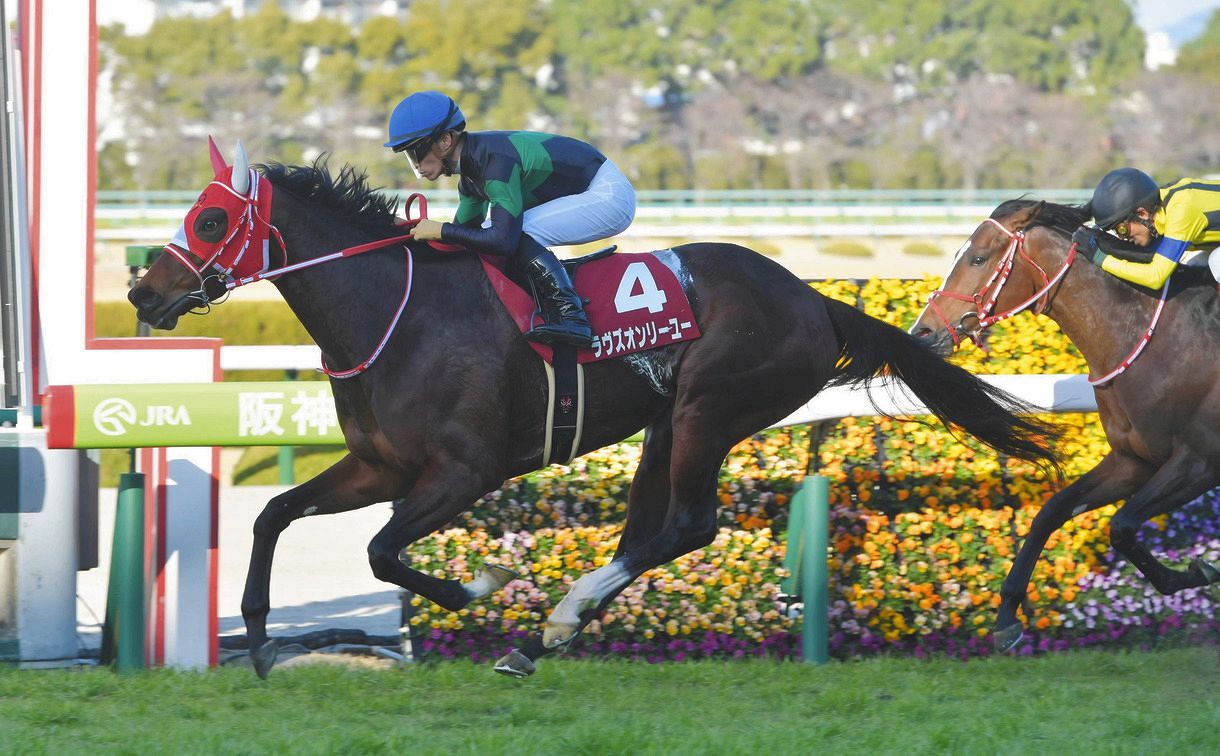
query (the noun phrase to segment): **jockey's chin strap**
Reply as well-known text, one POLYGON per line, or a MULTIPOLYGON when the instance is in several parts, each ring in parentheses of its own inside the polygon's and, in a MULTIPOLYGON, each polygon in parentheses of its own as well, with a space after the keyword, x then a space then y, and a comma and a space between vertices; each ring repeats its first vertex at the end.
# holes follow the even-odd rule
MULTIPOLYGON (((235 288, 336 260, 358 255, 412 239, 413 232, 361 244, 297 263, 289 264, 286 246, 278 229, 257 211, 257 178, 252 171, 251 191, 244 197, 222 182, 212 182, 245 200, 246 207, 234 229, 211 258, 196 264, 194 257, 171 242, 164 249, 197 276, 201 287, 180 297, 206 307, 213 303, 207 291, 209 281, 223 282, 225 293, 235 288), (265 255, 261 268, 252 274, 238 277, 232 274, 254 241, 259 247, 273 233, 280 247, 284 264, 272 270, 265 255), (229 252, 235 252, 229 265, 218 263, 229 252), (240 230, 245 233, 238 239, 240 230)), ((369 368, 381 354, 402 315, 411 293, 413 278, 413 258, 409 246, 403 243, 407 264, 407 278, 403 297, 388 327, 370 356, 351 369, 340 371, 331 370, 322 356, 322 371, 331 378, 344 379, 357 376, 369 368)), ((414 193, 406 200, 405 211, 407 218, 402 227, 412 229, 423 219, 427 218, 427 200, 422 194, 414 193), (411 219, 411 208, 418 200, 420 217, 411 219)), ((434 247, 446 252, 461 248, 433 242, 434 247)))
POLYGON ((1025 249, 1025 233, 1021 231, 1011 231, 993 218, 988 218, 985 222, 991 223, 1011 241, 991 275, 978 291, 969 296, 941 289, 932 292, 928 301, 929 307, 949 332, 955 347, 959 346, 964 335, 983 351, 988 352, 982 338, 983 332, 997 323, 1007 319, 1033 306, 1033 310, 1037 315, 1045 312, 1049 304, 1051 291, 1067 272, 1075 258, 1077 250, 1073 243, 1065 262, 1053 277, 1049 277, 1043 268, 1029 256, 1025 249), (1043 286, 1029 298, 1011 309, 997 313, 993 312, 999 297, 1014 269, 1018 256, 1036 269, 1043 282, 1043 286), (937 296, 974 304, 976 310, 965 312, 956 325, 951 323, 937 305, 937 296), (975 328, 966 328, 965 323, 969 320, 975 321, 975 328))
MULTIPOLYGON (((985 284, 971 297, 940 289, 933 291, 928 300, 929 307, 948 330, 956 348, 965 335, 986 353, 986 347, 982 340, 982 333, 988 328, 1033 306, 1034 314, 1043 314, 1048 308, 1052 290, 1063 278, 1076 258, 1078 246, 1073 242, 1063 264, 1053 277, 1048 277, 1045 270, 1025 252, 1025 232, 1011 231, 994 219, 989 218, 985 221, 991 223, 1010 239, 1010 243, 996 268, 985 284), (1043 286, 1029 298, 1009 310, 999 313, 992 313, 1002 290, 1011 275, 1018 255, 1035 267, 1043 281, 1043 286), (963 315, 957 325, 952 325, 936 304, 937 296, 973 303, 976 309, 963 315), (976 323, 974 329, 967 329, 963 324, 972 318, 976 323)), ((1170 282, 1166 279, 1150 323, 1133 349, 1112 371, 1098 378, 1088 378, 1091 386, 1100 386, 1107 384, 1130 367, 1150 341, 1163 311, 1170 282)))

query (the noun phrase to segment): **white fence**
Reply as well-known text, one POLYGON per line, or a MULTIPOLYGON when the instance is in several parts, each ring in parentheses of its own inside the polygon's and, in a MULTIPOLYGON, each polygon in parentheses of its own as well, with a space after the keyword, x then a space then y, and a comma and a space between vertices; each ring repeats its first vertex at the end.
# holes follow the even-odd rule
MULTIPOLYGON (((820 392, 805 405, 772 427, 802 424, 851 417, 875 416, 880 412, 896 415, 927 414, 927 409, 909 393, 902 383, 880 379, 870 390, 835 387, 820 392)), ((1056 413, 1097 411, 1095 394, 1085 375, 989 375, 981 376, 983 380, 1046 412, 1056 413)), ((226 346, 221 348, 221 366, 223 370, 287 370, 310 371, 318 369, 321 363, 321 353, 316 345, 302 346, 226 346)))

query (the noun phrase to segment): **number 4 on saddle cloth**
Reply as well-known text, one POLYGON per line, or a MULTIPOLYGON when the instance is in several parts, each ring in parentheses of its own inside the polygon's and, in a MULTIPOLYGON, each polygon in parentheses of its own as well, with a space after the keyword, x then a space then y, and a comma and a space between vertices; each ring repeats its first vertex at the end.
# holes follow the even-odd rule
MULTIPOLYGON (((578 294, 582 297, 595 338, 592 349, 576 349, 577 361, 582 364, 621 356, 698 338, 700 334, 685 292, 675 273, 659 256, 674 257, 671 251, 614 254, 614 247, 581 258, 564 261, 578 294)), ((537 323, 538 307, 533 297, 502 271, 502 258, 479 255, 492 286, 523 334, 537 323)), ((552 346, 531 342, 531 346, 547 363, 552 361, 552 346)))
MULTIPOLYGON (((647 253, 614 253, 614 247, 565 263, 578 294, 582 297, 595 339, 593 348, 585 349, 529 343, 546 363, 550 396, 544 452, 545 463, 566 463, 574 457, 579 446, 584 405, 583 364, 623 356, 699 338, 700 332, 678 273, 683 269, 671 249, 647 253)), ((502 271, 503 258, 479 255, 491 285, 522 333, 529 332, 540 312, 533 296, 512 280, 502 271)))

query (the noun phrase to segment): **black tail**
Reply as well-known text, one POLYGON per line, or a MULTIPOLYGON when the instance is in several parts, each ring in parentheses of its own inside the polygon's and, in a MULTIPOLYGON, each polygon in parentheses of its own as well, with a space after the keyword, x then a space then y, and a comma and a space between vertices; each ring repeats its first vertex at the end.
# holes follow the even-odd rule
POLYGON ((865 385, 881 375, 891 375, 902 380, 933 414, 947 425, 957 426, 997 451, 1032 462, 1061 476, 1063 470, 1050 446, 1059 435, 1054 426, 1031 417, 1035 408, 959 367, 946 362, 921 341, 901 330, 865 314, 847 304, 827 298, 826 305, 840 343, 839 373, 828 385, 865 385))

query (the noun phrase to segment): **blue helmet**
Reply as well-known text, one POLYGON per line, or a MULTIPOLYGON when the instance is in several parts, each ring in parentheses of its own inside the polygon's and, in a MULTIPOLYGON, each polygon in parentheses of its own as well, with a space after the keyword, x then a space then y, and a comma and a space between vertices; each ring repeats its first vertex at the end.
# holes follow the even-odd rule
POLYGON ((465 117, 453 99, 438 91, 431 90, 414 93, 404 99, 394 108, 388 123, 388 140, 383 146, 396 149, 424 137, 437 137, 446 130, 463 128, 465 121, 465 117))

